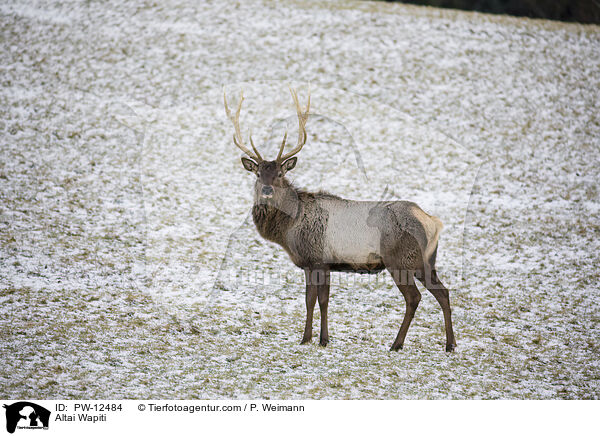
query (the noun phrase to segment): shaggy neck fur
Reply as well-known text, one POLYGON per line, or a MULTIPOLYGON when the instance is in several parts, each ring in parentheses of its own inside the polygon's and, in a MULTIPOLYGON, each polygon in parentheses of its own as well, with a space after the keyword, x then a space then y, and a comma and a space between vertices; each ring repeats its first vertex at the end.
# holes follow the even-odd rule
POLYGON ((299 195, 300 193, 286 178, 282 178, 278 185, 273 187, 274 192, 273 197, 268 199, 261 197, 261 193, 262 186, 258 181, 255 185, 254 204, 252 212, 253 220, 261 236, 266 239, 277 243, 282 246, 287 250, 287 244, 285 236, 287 232, 299 215, 301 206, 299 195))

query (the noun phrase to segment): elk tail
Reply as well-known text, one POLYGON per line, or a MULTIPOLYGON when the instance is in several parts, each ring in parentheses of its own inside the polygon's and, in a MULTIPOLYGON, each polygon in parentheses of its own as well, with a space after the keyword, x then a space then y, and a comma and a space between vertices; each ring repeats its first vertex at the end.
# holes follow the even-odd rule
POLYGON ((428 236, 427 246, 425 250, 424 257, 425 261, 429 261, 436 248, 437 248, 439 236, 443 227, 443 223, 438 217, 430 215, 431 220, 433 225, 431 229, 431 232, 427 232, 428 236))

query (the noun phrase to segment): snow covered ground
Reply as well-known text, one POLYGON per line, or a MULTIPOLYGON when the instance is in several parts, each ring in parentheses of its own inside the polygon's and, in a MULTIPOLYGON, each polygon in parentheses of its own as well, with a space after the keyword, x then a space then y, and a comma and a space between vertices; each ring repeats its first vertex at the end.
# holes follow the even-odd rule
POLYGON ((0 305, 0 397, 23 398, 598 398, 600 390, 600 193, 600 27, 586 26, 367 2, 286 1, 198 2, 179 0, 159 2, 5 2, 0 5, 2 44, 0 51, 0 305), (294 139, 295 116, 287 85, 297 86, 303 100, 311 83, 313 115, 308 124, 309 139, 292 174, 295 184, 357 199, 412 199, 445 222, 437 265, 449 287, 458 347, 454 354, 445 354, 442 313, 431 294, 425 292, 401 353, 388 352, 404 314, 404 301, 388 276, 335 275, 330 304, 330 345, 299 346, 305 314, 302 276, 281 249, 261 240, 249 219, 253 178, 242 169, 222 105, 223 87, 233 101, 245 89, 242 125, 271 157, 287 123, 294 139))

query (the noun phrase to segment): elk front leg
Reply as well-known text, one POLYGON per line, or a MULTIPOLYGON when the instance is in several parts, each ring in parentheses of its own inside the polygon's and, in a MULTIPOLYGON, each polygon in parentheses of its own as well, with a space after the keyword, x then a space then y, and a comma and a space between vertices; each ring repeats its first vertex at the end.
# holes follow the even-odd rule
POLYGON ((322 284, 320 281, 318 285, 318 299, 321 317, 320 345, 324 347, 328 344, 329 340, 328 325, 328 317, 327 313, 328 309, 329 294, 330 288, 330 274, 328 270, 325 270, 321 273, 324 277, 317 277, 322 280, 322 284))
POLYGON ((317 300, 318 291, 317 286, 313 283, 312 278, 312 270, 306 268, 305 272, 306 288, 306 295, 305 297, 307 313, 305 328, 304 333, 301 344, 305 344, 310 342, 312 338, 312 325, 314 308, 317 300))

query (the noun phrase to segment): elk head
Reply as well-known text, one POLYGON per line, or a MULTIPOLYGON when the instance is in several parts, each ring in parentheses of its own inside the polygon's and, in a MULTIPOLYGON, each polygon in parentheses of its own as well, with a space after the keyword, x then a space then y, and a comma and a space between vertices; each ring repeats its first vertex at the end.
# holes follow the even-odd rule
POLYGON ((302 148, 306 142, 307 137, 305 126, 308 119, 310 106, 310 93, 309 93, 307 106, 303 109, 299 103, 297 94, 295 90, 290 89, 296 108, 299 122, 298 135, 298 139, 296 147, 288 153, 283 154, 287 138, 287 132, 285 133, 276 159, 271 161, 264 160, 253 143, 251 135, 249 137, 250 142, 253 152, 244 145, 239 124, 239 117, 243 99, 243 94, 241 94, 237 109, 233 116, 227 104, 227 100, 224 93, 224 104, 227 115, 234 125, 235 131, 233 138, 235 145, 243 151, 248 157, 242 157, 241 160, 244 167, 247 171, 252 172, 257 175, 257 193, 261 199, 266 200, 273 198, 274 190, 288 187, 288 182, 284 180, 284 175, 295 167, 297 162, 297 157, 294 157, 302 148))

